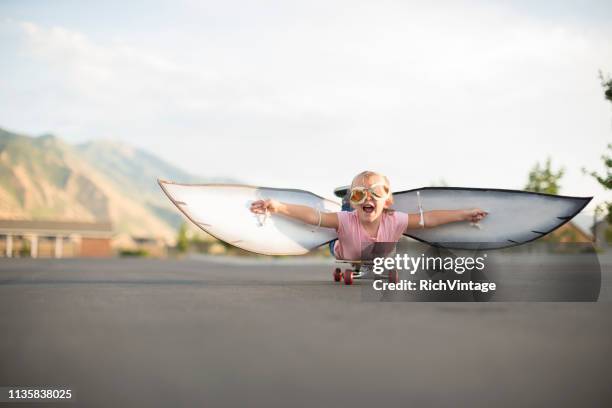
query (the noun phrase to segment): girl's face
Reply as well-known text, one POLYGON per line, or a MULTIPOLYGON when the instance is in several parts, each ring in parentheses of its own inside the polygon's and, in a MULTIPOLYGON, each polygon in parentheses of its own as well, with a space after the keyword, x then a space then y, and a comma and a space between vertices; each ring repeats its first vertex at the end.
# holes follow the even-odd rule
MULTIPOLYGON (((367 192, 365 201, 360 204, 351 203, 351 205, 357 213, 361 222, 373 222, 381 216, 386 205, 387 197, 381 199, 377 199, 367 192)), ((381 184, 385 185, 385 180, 380 176, 376 175, 358 179, 354 183, 351 188, 360 187, 369 188, 377 184, 381 184)), ((388 193, 388 186, 387 191, 388 193)))

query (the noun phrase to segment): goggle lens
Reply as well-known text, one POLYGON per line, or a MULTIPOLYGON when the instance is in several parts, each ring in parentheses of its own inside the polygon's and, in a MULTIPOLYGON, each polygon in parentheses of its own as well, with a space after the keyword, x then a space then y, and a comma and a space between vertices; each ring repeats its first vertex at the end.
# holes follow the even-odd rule
POLYGON ((381 185, 377 185, 379 186, 374 186, 368 190, 370 191, 370 192, 375 198, 380 199, 385 197, 387 193, 386 188, 381 185))
POLYGON ((365 201, 366 195, 365 190, 355 189, 351 191, 350 201, 358 204, 364 201, 365 201))

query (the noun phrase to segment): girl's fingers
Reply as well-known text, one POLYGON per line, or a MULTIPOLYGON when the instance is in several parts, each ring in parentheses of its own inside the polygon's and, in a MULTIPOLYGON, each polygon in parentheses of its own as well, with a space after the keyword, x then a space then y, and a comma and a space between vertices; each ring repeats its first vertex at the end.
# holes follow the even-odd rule
POLYGON ((258 200, 253 202, 252 201, 250 208, 251 211, 257 214, 262 214, 266 212, 270 205, 270 200, 258 200))
POLYGON ((488 213, 487 212, 477 208, 476 208, 469 210, 469 218, 470 222, 476 223, 483 219, 488 213))
POLYGON ((484 218, 487 214, 487 212, 480 209, 476 209, 473 214, 481 219, 484 218))
POLYGON ((250 207, 251 211, 258 214, 263 212, 264 211, 263 206, 264 203, 263 200, 260 200, 252 202, 250 207))

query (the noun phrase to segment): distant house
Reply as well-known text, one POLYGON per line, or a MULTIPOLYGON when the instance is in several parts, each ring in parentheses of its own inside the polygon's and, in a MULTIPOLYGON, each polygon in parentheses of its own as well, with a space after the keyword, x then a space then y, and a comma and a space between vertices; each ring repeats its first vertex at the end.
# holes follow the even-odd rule
POLYGON ((93 222, 49 221, 25 220, 0 220, 0 256, 11 257, 51 257, 55 258, 72 257, 109 257, 113 255, 113 251, 111 247, 111 239, 113 235, 112 225, 108 222, 93 222))
POLYGON ((567 243, 593 243, 593 236, 579 227, 578 225, 571 221, 564 224, 560 227, 551 233, 549 240, 552 240, 556 242, 567 243))
POLYGON ((167 257, 168 247, 166 241, 160 237, 134 236, 126 234, 118 234, 113 240, 113 245, 121 255, 134 255, 158 258, 163 258, 167 257))

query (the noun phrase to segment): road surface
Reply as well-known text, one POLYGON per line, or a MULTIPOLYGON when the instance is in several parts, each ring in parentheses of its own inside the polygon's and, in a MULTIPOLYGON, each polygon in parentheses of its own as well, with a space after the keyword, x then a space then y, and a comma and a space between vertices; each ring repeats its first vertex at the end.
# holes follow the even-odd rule
POLYGON ((360 288, 332 283, 329 264, 267 263, 252 261, 114 259, 110 260, 56 260, 0 259, 0 386, 66 385, 75 391, 75 406, 206 406, 361 407, 386 406, 612 406, 612 302, 584 303, 423 303, 363 301, 360 288))

